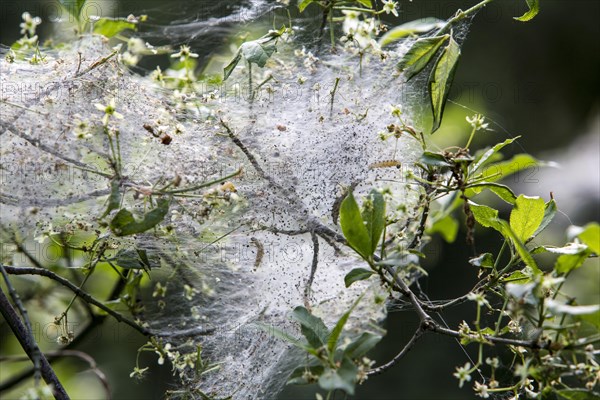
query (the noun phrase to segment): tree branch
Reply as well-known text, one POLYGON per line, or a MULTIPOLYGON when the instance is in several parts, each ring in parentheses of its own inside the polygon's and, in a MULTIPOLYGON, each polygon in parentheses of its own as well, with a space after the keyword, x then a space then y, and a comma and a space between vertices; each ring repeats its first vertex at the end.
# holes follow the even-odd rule
POLYGON ((44 268, 32 267, 23 267, 3 266, 7 273, 14 275, 38 275, 47 277, 59 283, 72 291, 85 301, 101 309, 116 319, 117 321, 122 322, 130 326, 145 336, 149 337, 153 335, 152 332, 111 309, 103 304, 88 293, 82 290, 68 280, 44 268))
POLYGON ((28 334, 27 330, 18 316, 16 312, 5 295, 3 290, 0 289, 0 312, 6 321, 28 357, 35 363, 37 358, 39 358, 40 370, 42 377, 46 383, 50 386, 53 391, 54 397, 58 400, 68 400, 69 396, 62 385, 45 356, 39 350, 39 348, 32 335, 28 334))

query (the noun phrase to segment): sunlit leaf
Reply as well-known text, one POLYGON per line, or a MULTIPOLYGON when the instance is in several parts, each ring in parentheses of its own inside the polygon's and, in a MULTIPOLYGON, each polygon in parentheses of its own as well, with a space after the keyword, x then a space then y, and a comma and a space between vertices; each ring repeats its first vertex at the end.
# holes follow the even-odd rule
POLYGON ((379 40, 379 45, 382 47, 406 37, 412 35, 429 32, 434 29, 441 28, 446 22, 436 18, 428 17, 401 24, 387 31, 379 40))
POLYGON ((407 80, 409 80, 418 73, 423 70, 437 52, 438 50, 450 37, 449 35, 438 36, 418 39, 411 47, 403 57, 398 64, 397 67, 405 75, 407 80))
POLYGON ((467 197, 471 197, 478 194, 485 189, 489 190, 495 194, 500 198, 506 202, 510 204, 515 204, 517 198, 513 191, 507 186, 493 182, 482 182, 480 183, 472 184, 468 186, 468 190, 464 193, 467 197))
POLYGON ((526 243, 534 234, 542 222, 546 208, 543 199, 539 197, 531 197, 523 195, 520 195, 517 199, 514 207, 510 215, 510 226, 513 231, 519 240, 526 243))
POLYGON ((584 229, 578 236, 594 253, 600 255, 600 225, 596 221, 585 226, 584 229))
POLYGON ((558 275, 564 275, 582 266, 589 256, 590 253, 589 250, 580 253, 572 254, 563 254, 558 257, 554 266, 554 269, 558 275))
POLYGON ((67 11, 70 14, 78 21, 79 21, 81 12, 82 9, 87 0, 60 0, 60 2, 67 11))
POLYGON ((529 251, 525 246, 523 242, 516 234, 511 227, 506 221, 502 220, 497 220, 501 227, 503 235, 511 240, 515 249, 525 264, 533 270, 535 274, 541 274, 542 272, 537 265, 533 257, 529 251))
POLYGON ((488 268, 492 268, 494 265, 494 259, 492 254, 490 253, 484 253, 477 257, 469 259, 469 263, 472 265, 477 267, 488 268))
POLYGON ((469 172, 472 173, 478 170, 487 161, 495 154, 507 145, 511 144, 521 136, 518 136, 513 138, 505 140, 504 142, 496 144, 496 145, 489 149, 479 156, 475 158, 474 162, 469 168, 469 172))
POLYGON ((104 18, 100 18, 100 19, 94 23, 93 28, 94 33, 100 34, 109 38, 110 38, 123 31, 127 29, 136 30, 136 24, 123 18, 104 18))
POLYGON ((314 2, 316 0, 303 0, 299 2, 298 7, 300 12, 303 12, 307 6, 314 2))
POLYGON ((522 22, 526 22, 529 21, 535 17, 539 12, 539 0, 526 0, 527 5, 529 9, 526 13, 519 17, 514 17, 514 19, 522 22))
POLYGON ((556 202, 552 199, 545 204, 544 216, 539 226, 536 230, 533 235, 535 237, 548 226, 553 219, 556 214, 557 210, 556 202))

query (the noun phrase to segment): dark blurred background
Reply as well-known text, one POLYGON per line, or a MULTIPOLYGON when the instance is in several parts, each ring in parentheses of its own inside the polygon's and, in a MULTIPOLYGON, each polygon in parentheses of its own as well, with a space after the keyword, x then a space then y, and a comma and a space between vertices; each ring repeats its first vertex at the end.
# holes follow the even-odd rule
MULTIPOLYGON (((476 137, 475 147, 500 142, 510 136, 522 135, 519 144, 508 149, 509 153, 528 152, 539 158, 560 161, 562 170, 535 171, 534 179, 513 178, 509 183, 518 192, 540 195, 547 199, 552 190, 563 213, 557 222, 557 228, 546 235, 550 241, 565 241, 560 229, 572 223, 581 225, 591 220, 599 220, 599 206, 600 95, 600 2, 593 0, 542 0, 540 13, 532 22, 522 23, 512 19, 527 10, 523 0, 498 0, 486 7, 474 20, 464 46, 451 97, 455 103, 448 104, 444 124, 433 140, 441 147, 456 143, 465 130, 464 117, 479 111, 492 120, 492 131, 476 137)), ((130 13, 148 15, 148 23, 142 26, 142 36, 155 45, 189 43, 202 60, 227 43, 227 37, 221 34, 238 28, 244 30, 245 23, 268 8, 264 2, 231 1, 91 1, 104 15, 125 17, 130 13), (226 17, 233 13, 238 16, 228 23, 217 23, 213 18, 226 17)), ((356 399, 460 399, 473 397, 470 386, 460 390, 453 375, 455 366, 464 364, 468 359, 463 350, 452 338, 431 335, 424 338, 393 370, 372 379, 358 389, 356 399)), ((141 399, 160 398, 169 385, 170 368, 154 369, 149 379, 139 383, 129 379, 136 350, 144 340, 123 328, 110 324, 102 329, 105 335, 87 341, 81 348, 95 357, 99 365, 108 375, 116 399, 141 399), (119 346, 113 346, 119 337, 119 346)), ((432 299, 445 299, 458 296, 468 291, 476 280, 476 271, 465 262, 472 254, 459 235, 458 244, 448 247, 436 237, 426 250, 428 257, 424 265, 431 275, 422 282, 432 299)), ((65 27, 55 19, 60 12, 56 1, 2 1, 0 19, 0 44, 9 45, 20 37, 19 31, 20 15, 24 10, 45 20, 39 30, 42 41, 65 27)), ((380 362, 390 359, 413 334, 417 321, 410 312, 392 312, 385 324, 388 334, 370 357, 380 362)), ((478 2, 447 0, 400 1, 400 18, 386 20, 394 24, 430 16, 446 19, 458 9, 466 9, 478 2)), ((597 260, 575 279, 572 290, 597 302, 600 275, 597 260)), ((75 398, 97 398, 102 394, 93 378, 82 374, 75 398)), ((450 326, 455 326, 473 311, 468 305, 450 310, 444 317, 450 326)), ((311 390, 287 388, 281 399, 304 399, 315 398, 311 390)), ((499 237, 485 233, 477 242, 480 247, 500 247, 499 237)), ((12 341, 6 328, 1 328, 2 347, 12 341)), ((64 371, 79 371, 77 364, 63 366, 64 371)), ((154 355, 141 364, 155 364, 154 355)), ((158 58, 154 63, 165 63, 158 58)))

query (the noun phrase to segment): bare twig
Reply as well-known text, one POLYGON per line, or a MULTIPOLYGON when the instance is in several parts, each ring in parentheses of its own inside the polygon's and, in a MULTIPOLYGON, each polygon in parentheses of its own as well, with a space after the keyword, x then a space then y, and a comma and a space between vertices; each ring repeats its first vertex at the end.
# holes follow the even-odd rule
POLYGON ((413 348, 417 341, 425 332, 420 325, 411 338, 397 355, 391 360, 387 363, 371 370, 366 373, 370 376, 378 375, 393 366, 409 352, 413 348))

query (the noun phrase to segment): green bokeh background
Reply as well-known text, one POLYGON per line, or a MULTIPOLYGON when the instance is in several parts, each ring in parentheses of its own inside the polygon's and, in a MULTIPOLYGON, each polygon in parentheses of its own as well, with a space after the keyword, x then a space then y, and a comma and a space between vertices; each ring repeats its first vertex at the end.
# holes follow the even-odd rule
MULTIPOLYGON (((519 23, 511 18, 523 13, 526 9, 524 0, 498 0, 487 7, 475 18, 466 41, 450 98, 461 104, 448 103, 444 124, 433 140, 441 147, 466 141, 464 118, 475 110, 495 120, 494 131, 476 137, 475 147, 491 144, 521 134, 520 147, 514 145, 508 150, 514 153, 525 151, 540 157, 553 149, 558 155, 583 134, 599 135, 600 95, 600 2, 593 0, 541 0, 541 13, 530 23, 519 23)), ((465 399, 473 396, 470 388, 460 389, 452 375, 455 366, 464 364, 468 359, 452 338, 428 335, 394 369, 380 376, 370 378, 366 384, 358 388, 356 399, 465 399)), ((107 375, 115 399, 158 399, 172 385, 170 367, 153 368, 147 379, 141 382, 130 379, 129 375, 135 363, 136 349, 145 342, 142 337, 109 319, 95 336, 87 339, 79 348, 94 357, 100 369, 107 375)), ((425 264, 431 275, 423 283, 431 298, 444 299, 459 296, 470 289, 476 278, 476 272, 464 263, 472 252, 459 240, 451 249, 436 238, 426 251, 429 257, 425 264)), ((226 15, 237 2, 151 1, 123 1, 116 2, 95 2, 104 7, 112 6, 112 12, 120 15, 148 13, 150 25, 167 24, 177 19, 226 15)), ((25 10, 46 20, 56 10, 56 1, 2 1, 0 20, 0 43, 7 45, 18 39, 20 15, 25 10)), ((411 336, 418 322, 411 312, 391 313, 385 324, 388 334, 370 357, 382 363, 391 358, 411 336)), ((74 399, 98 399, 103 397, 102 386, 80 361, 65 360, 56 365, 74 399)), ((397 23, 430 16, 448 18, 458 9, 471 7, 477 1, 400 1, 400 18, 387 21, 397 23)), ((591 260, 576 273, 570 291, 590 304, 600 302, 600 274, 598 261, 591 260)), ((228 41, 218 33, 188 41, 201 60, 228 41)), ((587 207, 572 216, 572 223, 581 225, 591 220, 600 220, 597 198, 581 202, 587 207)), ((19 349, 4 321, 0 320, 1 354, 16 354, 19 349)), ((466 304, 443 315, 451 326, 455 326, 464 318, 469 318, 472 309, 466 304)), ((312 390, 287 388, 280 399, 304 399, 315 398, 312 390)), ((492 233, 480 232, 479 247, 500 247, 499 238, 492 233)), ((39 338, 42 346, 52 346, 53 338, 51 331, 44 335, 44 322, 40 322, 39 338)), ((29 365, 1 363, 0 380, 5 380, 14 368, 29 365)), ((58 24, 45 22, 38 30, 43 41, 58 24)), ((157 37, 153 44, 178 44, 187 40, 179 38, 157 37)), ((156 365, 156 356, 144 353, 140 365, 156 365)), ((550 231, 546 238, 551 241, 564 240, 559 231, 550 231)), ((560 191, 562 182, 555 181, 557 198, 570 196, 560 191)), ((3 398, 17 398, 23 390, 22 386, 3 398)), ((599 169, 597 157, 590 160, 589 169, 599 169)), ((590 180, 589 184, 598 190, 599 182, 590 180)), ((47 321, 49 316, 38 316, 40 321, 47 321)), ((249 28, 239 23, 240 31, 249 28)), ((538 193, 547 199, 549 193, 538 193)), ((587 171, 572 171, 583 175, 587 171)), ((164 59, 150 61, 164 63, 164 59)))

